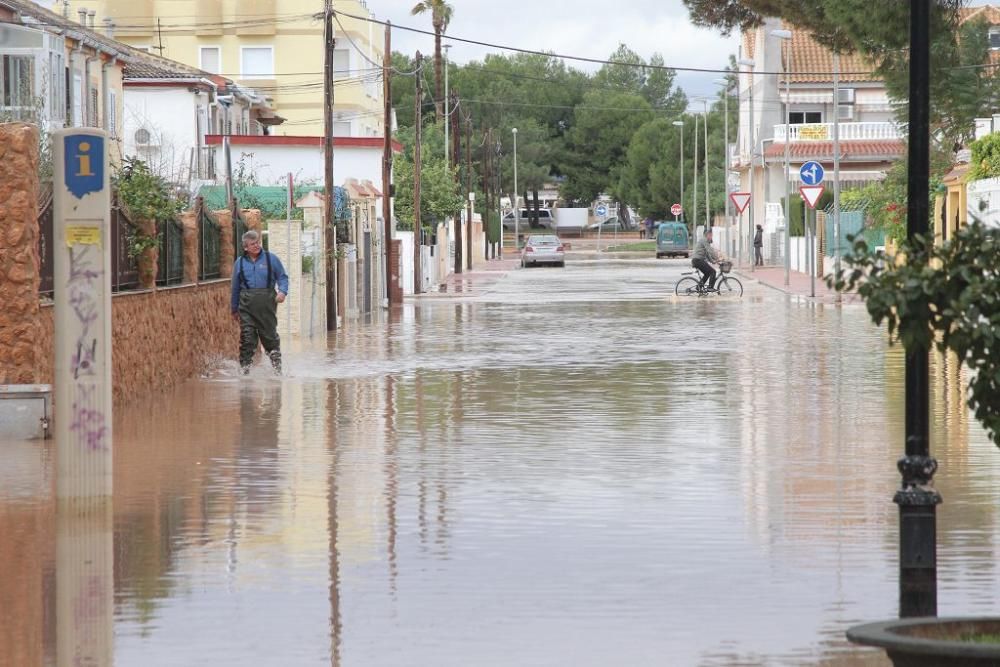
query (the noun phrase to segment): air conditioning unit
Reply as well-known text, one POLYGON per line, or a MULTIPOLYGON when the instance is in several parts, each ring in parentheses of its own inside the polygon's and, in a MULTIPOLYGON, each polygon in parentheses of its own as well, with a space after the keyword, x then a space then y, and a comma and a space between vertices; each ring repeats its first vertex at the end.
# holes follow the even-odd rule
POLYGON ((855 104, 855 89, 851 88, 839 88, 838 91, 838 100, 840 104, 855 104))
POLYGON ((146 128, 138 128, 134 134, 134 141, 137 147, 142 147, 146 148, 157 147, 159 146, 152 133, 146 128))

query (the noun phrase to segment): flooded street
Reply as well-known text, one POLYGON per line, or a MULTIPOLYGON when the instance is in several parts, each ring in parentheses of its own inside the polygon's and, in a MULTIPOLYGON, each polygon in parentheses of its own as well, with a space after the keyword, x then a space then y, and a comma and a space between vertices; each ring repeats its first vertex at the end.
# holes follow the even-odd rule
MULTIPOLYGON (((427 295, 384 320, 346 326, 326 341, 286 343, 286 377, 274 378, 260 366, 247 378, 238 377, 234 363, 162 395, 116 411, 113 521, 99 530, 113 531, 113 603, 100 622, 113 631, 113 662, 120 666, 253 665, 257 666, 662 665, 694 666, 887 665, 880 652, 850 646, 843 637, 848 626, 897 614, 897 459, 902 455, 904 359, 858 305, 838 308, 799 301, 747 281, 743 299, 677 299, 672 291, 683 261, 568 262, 565 269, 516 270, 451 294, 427 295)), ((964 376, 954 361, 932 358, 932 452, 938 459, 939 614, 996 614, 1000 609, 1000 455, 963 406, 964 376)), ((63 540, 54 500, 54 444, 0 442, 0 615, 0 666, 61 665, 56 617, 60 554, 87 541, 87 529, 63 540)))

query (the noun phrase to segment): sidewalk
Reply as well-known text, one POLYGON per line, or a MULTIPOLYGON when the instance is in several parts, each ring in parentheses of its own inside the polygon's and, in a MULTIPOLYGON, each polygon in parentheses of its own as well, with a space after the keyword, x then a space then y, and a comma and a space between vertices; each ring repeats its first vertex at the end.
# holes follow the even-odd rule
POLYGON ((468 296, 473 296, 486 291, 494 284, 505 276, 507 272, 513 270, 519 266, 520 260, 519 256, 509 254, 505 257, 488 260, 474 265, 473 270, 465 269, 462 274, 450 273, 444 282, 430 292, 418 295, 419 297, 450 296, 460 294, 468 296))
MULTIPOLYGON (((778 291, 794 296, 810 298, 811 290, 810 275, 790 270, 789 285, 785 286, 785 270, 783 266, 772 266, 756 267, 752 272, 747 265, 734 271, 745 282, 757 281, 762 285, 778 291)), ((815 301, 825 303, 836 303, 837 291, 827 287, 825 279, 819 277, 815 278, 815 301)), ((859 304, 863 303, 858 293, 843 293, 842 298, 842 304, 859 304)))

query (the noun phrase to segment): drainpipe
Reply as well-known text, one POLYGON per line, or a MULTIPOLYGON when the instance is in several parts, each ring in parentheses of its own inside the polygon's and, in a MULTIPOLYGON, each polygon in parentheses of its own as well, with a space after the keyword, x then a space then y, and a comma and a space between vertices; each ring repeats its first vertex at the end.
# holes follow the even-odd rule
MULTIPOLYGON (((84 61, 83 102, 82 109, 84 118, 83 125, 88 127, 92 121, 96 121, 96 118, 90 119, 89 108, 90 86, 90 63, 100 58, 100 52, 97 50, 96 55, 86 57, 84 61)), ((97 115, 97 109, 95 104, 94 114, 97 115)))
POLYGON ((108 111, 108 106, 110 99, 110 90, 108 78, 108 68, 117 64, 118 60, 117 56, 112 56, 111 60, 103 62, 101 70, 101 75, 102 107, 104 111, 103 118, 103 127, 111 136, 115 136, 115 128, 110 126, 111 115, 108 111))

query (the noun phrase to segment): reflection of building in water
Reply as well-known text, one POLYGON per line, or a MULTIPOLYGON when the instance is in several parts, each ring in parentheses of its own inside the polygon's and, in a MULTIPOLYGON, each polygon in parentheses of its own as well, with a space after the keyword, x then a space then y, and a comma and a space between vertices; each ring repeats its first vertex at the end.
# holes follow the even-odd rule
POLYGON ((884 467, 887 453, 893 448, 902 425, 891 418, 885 391, 900 392, 902 385, 888 371, 882 335, 862 320, 844 316, 841 311, 816 305, 806 308, 790 303, 787 330, 802 334, 780 339, 778 344, 765 336, 741 339, 742 348, 731 358, 741 399, 742 455, 743 502, 750 529, 762 545, 772 545, 779 534, 783 541, 801 541, 810 550, 835 543, 841 530, 862 524, 880 512, 871 507, 891 502, 892 489, 886 484, 893 471, 884 467))

